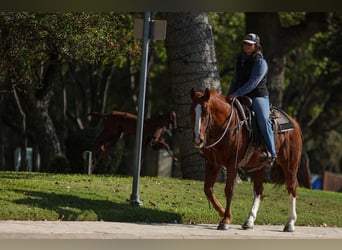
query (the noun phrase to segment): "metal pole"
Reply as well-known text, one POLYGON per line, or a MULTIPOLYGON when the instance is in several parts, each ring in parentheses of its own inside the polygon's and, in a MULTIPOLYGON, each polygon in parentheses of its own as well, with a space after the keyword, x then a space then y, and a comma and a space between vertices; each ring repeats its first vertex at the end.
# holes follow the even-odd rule
POLYGON ((88 175, 91 175, 92 158, 92 151, 84 151, 83 153, 84 165, 84 169, 87 171, 88 175))
POLYGON ((138 191, 140 178, 141 160, 142 151, 143 129, 144 114, 145 102, 146 82, 147 72, 148 54, 149 40, 150 30, 151 16, 151 12, 145 12, 144 28, 143 41, 143 51, 142 64, 140 78, 139 94, 138 105, 138 118, 136 131, 135 152, 135 172, 133 178, 133 184, 132 193, 130 198, 131 204, 141 206, 142 202, 139 200, 139 196, 138 191))

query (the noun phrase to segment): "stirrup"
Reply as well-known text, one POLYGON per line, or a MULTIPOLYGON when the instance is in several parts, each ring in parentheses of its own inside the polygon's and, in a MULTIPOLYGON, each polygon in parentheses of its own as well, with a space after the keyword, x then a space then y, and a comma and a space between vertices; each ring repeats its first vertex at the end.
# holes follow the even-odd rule
POLYGON ((274 164, 276 160, 276 158, 275 157, 271 157, 270 163, 269 163, 268 167, 272 167, 274 164))
POLYGON ((272 156, 270 152, 268 151, 266 151, 262 153, 267 154, 265 155, 264 156, 260 158, 260 162, 263 163, 270 162, 272 158, 272 156))
POLYGON ((266 153, 266 156, 265 156, 261 158, 260 157, 260 162, 267 167, 271 167, 273 166, 275 161, 276 161, 276 158, 272 156, 270 152, 268 151, 264 153, 266 153))

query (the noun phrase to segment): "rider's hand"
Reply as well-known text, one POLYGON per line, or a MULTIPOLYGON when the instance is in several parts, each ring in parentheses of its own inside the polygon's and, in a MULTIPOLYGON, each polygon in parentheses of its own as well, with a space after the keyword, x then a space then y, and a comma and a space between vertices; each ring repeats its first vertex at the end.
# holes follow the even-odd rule
POLYGON ((226 98, 227 102, 231 103, 235 100, 236 96, 236 94, 234 93, 231 94, 226 96, 226 98))

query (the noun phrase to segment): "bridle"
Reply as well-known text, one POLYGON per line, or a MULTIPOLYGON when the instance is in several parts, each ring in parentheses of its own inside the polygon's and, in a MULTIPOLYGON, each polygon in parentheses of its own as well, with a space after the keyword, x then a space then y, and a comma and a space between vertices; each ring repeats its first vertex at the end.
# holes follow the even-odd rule
POLYGON ((229 114, 227 115, 225 128, 221 136, 212 143, 206 146, 207 136, 209 134, 210 126, 211 122, 212 124, 212 116, 209 107, 208 114, 209 118, 206 127, 205 131, 206 130, 204 142, 204 148, 207 149, 215 147, 224 137, 230 130, 236 130, 238 139, 237 140, 237 144, 235 156, 235 168, 239 167, 238 166, 238 152, 240 141, 240 137, 239 135, 241 126, 248 120, 243 120, 239 121, 239 119, 236 119, 236 123, 233 127, 229 127, 231 126, 232 119, 235 114, 236 116, 236 112, 234 112, 234 105, 235 99, 234 99, 231 104, 231 109, 229 114))
MULTIPOLYGON (((236 124, 234 127, 230 128, 233 116, 237 113, 235 112, 234 111, 234 107, 233 107, 235 99, 231 104, 231 108, 229 113, 226 118, 225 123, 225 128, 223 132, 218 138, 214 140, 214 142, 208 145, 206 145, 207 139, 210 129, 212 122, 212 117, 210 109, 210 105, 207 112, 208 114, 208 120, 206 124, 205 125, 205 131, 204 146, 202 147, 207 148, 211 148, 215 146, 222 140, 229 130, 239 129, 240 127, 244 122, 244 121, 239 122, 238 119, 236 124)), ((200 107, 201 106, 204 105, 199 103, 200 107)))
POLYGON ((225 129, 222 134, 214 143, 207 145, 206 144, 206 140, 208 132, 209 134, 210 125, 212 117, 209 108, 209 121, 206 128, 206 134, 204 148, 211 148, 217 145, 224 137, 228 131, 229 129, 230 124, 232 120, 233 114, 234 116, 233 108, 232 106, 231 110, 226 119, 227 122, 226 123, 225 129), (227 118, 229 117, 229 119, 227 118), (228 119, 228 122, 227 120, 228 119))
MULTIPOLYGON (((254 147, 249 144, 248 148, 244 150, 243 154, 243 158, 238 162, 239 154, 239 148, 242 138, 240 134, 242 126, 247 124, 248 118, 243 117, 242 121, 237 113, 237 111, 234 107, 234 103, 237 99, 234 99, 231 104, 231 109, 225 120, 225 126, 224 130, 220 136, 212 143, 208 145, 206 145, 208 135, 210 131, 211 124, 213 124, 213 120, 212 115, 210 111, 210 105, 207 109, 208 116, 207 123, 202 126, 205 128, 205 133, 202 148, 207 149, 213 148, 227 135, 228 131, 236 130, 236 135, 235 146, 236 150, 235 154, 235 161, 234 165, 236 169, 237 167, 245 166, 243 164, 247 163, 251 156, 250 151, 250 145, 252 149, 254 147), (233 116, 237 116, 236 123, 235 121, 232 127, 233 116)), ((261 164, 261 166, 250 169, 248 172, 254 172, 266 166, 261 164)), ((212 151, 214 154, 214 159, 213 164, 218 165, 216 161, 216 156, 215 149, 212 151)), ((197 103, 202 107, 203 104, 197 103)))

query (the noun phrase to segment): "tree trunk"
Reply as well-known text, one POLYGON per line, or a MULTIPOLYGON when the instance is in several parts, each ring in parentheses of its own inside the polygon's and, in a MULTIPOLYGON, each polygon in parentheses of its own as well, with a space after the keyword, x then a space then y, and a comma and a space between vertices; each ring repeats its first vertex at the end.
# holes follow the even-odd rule
POLYGON ((180 157, 183 178, 204 180, 204 160, 193 146, 192 141, 192 132, 189 113, 191 103, 190 94, 190 89, 194 87, 200 90, 204 90, 205 86, 221 92, 219 77, 212 31, 211 26, 209 22, 207 13, 164 13, 161 18, 167 20, 167 32, 165 44, 167 52, 169 73, 171 77, 172 92, 178 124, 178 138, 180 153, 180 157))
POLYGON ((260 36, 265 58, 267 60, 269 68, 268 75, 268 83, 271 103, 281 108, 283 101, 283 86, 286 63, 286 55, 290 50, 299 46, 306 41, 316 33, 321 31, 325 31, 328 29, 330 14, 328 13, 306 13, 304 20, 295 25, 287 27, 283 27, 280 21, 279 14, 274 12, 260 13, 245 13, 246 33, 256 33, 260 36))
MULTIPOLYGON (((34 90, 30 88, 26 88, 25 92, 23 93, 18 92, 18 96, 22 105, 27 118, 27 131, 30 135, 34 137, 34 142, 38 144, 39 151, 41 162, 42 169, 46 168, 49 164, 49 160, 54 156, 61 153, 61 149, 60 142, 57 135, 54 125, 50 117, 48 112, 50 95, 46 95, 42 98, 37 99, 34 90)), ((39 165, 34 168, 38 169, 39 165)))
POLYGON ((26 153, 27 145, 27 140, 26 121, 26 114, 23 109, 17 93, 16 86, 13 86, 13 92, 15 99, 21 118, 21 123, 20 136, 21 140, 20 147, 20 165, 19 169, 23 171, 26 171, 28 165, 26 153))
POLYGON ((49 63, 46 70, 43 74, 42 81, 41 80, 42 86, 40 89, 36 90, 35 86, 32 86, 28 84, 23 86, 24 90, 23 92, 18 94, 24 110, 27 116, 27 127, 34 136, 39 148, 40 162, 43 169, 47 167, 51 159, 57 154, 61 154, 61 149, 60 142, 53 123, 49 114, 49 105, 52 93, 52 82, 55 81, 55 77, 58 70, 58 64, 53 63, 49 63))

